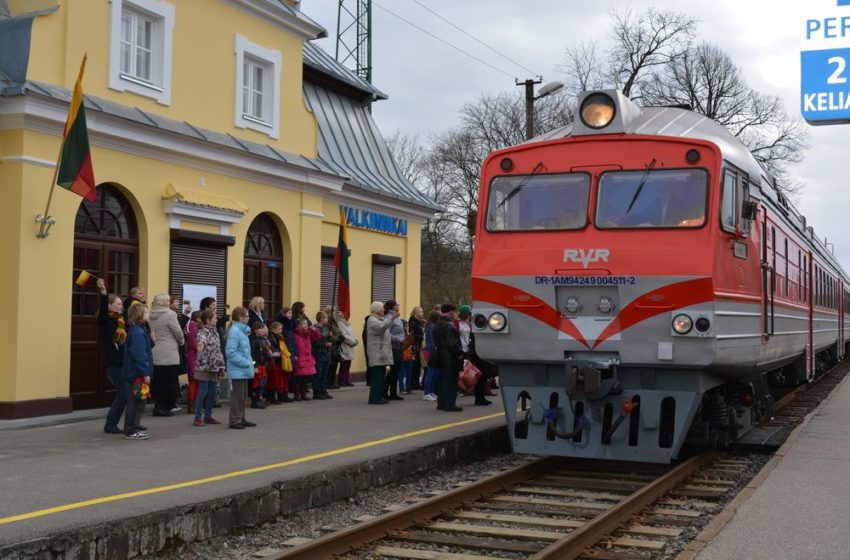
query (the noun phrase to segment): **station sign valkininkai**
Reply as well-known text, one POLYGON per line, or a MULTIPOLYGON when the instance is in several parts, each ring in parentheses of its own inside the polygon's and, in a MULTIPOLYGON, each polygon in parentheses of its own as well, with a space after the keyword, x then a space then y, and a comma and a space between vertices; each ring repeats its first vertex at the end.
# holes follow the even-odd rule
POLYGON ((808 0, 803 9, 801 59, 801 112, 807 122, 814 125, 838 124, 850 122, 850 69, 847 64, 850 60, 850 0, 808 0))

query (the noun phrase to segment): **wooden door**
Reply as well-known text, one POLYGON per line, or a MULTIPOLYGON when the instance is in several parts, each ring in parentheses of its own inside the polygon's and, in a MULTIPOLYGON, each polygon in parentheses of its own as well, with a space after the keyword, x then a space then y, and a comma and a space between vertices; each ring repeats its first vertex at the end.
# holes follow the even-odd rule
MULTIPOLYGON (((136 224, 129 205, 118 189, 110 185, 102 185, 97 188, 98 196, 94 202, 83 201, 76 217, 72 283, 82 269, 105 279, 109 293, 116 293, 124 298, 128 295, 130 288, 138 284, 138 244, 136 224)), ((107 376, 104 351, 97 327, 97 315, 99 308, 99 292, 93 279, 84 288, 73 284, 70 373, 70 392, 75 410, 108 406, 114 398, 114 390, 107 376)))
POLYGON ((243 304, 246 308, 253 297, 260 296, 265 300, 265 312, 268 319, 273 319, 282 306, 282 293, 283 255, 281 239, 278 229, 272 218, 265 214, 261 214, 252 222, 247 235, 243 259, 243 304))

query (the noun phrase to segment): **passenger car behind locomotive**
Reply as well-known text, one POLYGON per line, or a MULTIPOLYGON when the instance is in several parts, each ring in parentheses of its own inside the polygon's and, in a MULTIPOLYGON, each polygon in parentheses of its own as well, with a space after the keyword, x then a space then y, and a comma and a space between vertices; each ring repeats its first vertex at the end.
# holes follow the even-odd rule
POLYGON ((724 445, 772 413, 771 386, 811 381, 827 363, 842 359, 847 350, 844 331, 848 306, 848 276, 803 218, 775 187, 774 180, 728 130, 700 114, 681 108, 640 108, 614 89, 581 94, 574 123, 525 143, 490 154, 483 164, 478 221, 472 268, 473 326, 478 354, 499 364, 502 393, 515 452, 653 462, 671 462, 687 441, 703 445, 724 445))

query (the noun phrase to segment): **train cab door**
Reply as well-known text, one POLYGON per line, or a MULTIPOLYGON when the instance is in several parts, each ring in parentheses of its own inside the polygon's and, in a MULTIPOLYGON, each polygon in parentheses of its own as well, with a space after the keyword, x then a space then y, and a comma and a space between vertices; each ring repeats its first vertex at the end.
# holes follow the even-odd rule
POLYGON ((763 337, 767 339, 774 334, 775 299, 776 281, 776 255, 775 228, 769 225, 766 208, 765 211, 762 226, 762 260, 761 264, 762 272, 763 302, 763 337))

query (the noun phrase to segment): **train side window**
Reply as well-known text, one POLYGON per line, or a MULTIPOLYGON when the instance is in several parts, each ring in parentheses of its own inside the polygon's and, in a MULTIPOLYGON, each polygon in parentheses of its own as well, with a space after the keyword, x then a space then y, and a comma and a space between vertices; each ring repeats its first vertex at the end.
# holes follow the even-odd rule
POLYGON ((724 177, 721 204, 721 225, 724 230, 734 233, 740 231, 746 234, 749 233, 751 226, 751 220, 743 218, 744 204, 748 197, 748 185, 745 177, 739 177, 733 170, 726 170, 724 177))

